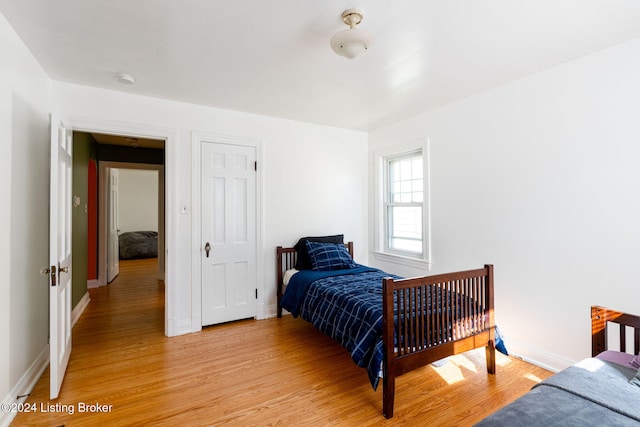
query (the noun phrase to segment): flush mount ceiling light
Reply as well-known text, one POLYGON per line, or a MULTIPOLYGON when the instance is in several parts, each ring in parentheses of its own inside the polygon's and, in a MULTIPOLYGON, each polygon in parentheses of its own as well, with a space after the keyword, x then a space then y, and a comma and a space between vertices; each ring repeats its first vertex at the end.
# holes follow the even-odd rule
POLYGON ((336 53, 349 59, 353 59, 361 55, 367 51, 374 37, 368 32, 355 27, 363 20, 363 12, 357 9, 348 9, 343 12, 342 19, 345 24, 349 25, 349 29, 338 32, 331 38, 330 43, 332 48, 336 53))
POLYGON ((133 85, 135 82, 135 78, 130 74, 121 72, 117 72, 115 76, 115 80, 122 84, 129 85, 133 85))

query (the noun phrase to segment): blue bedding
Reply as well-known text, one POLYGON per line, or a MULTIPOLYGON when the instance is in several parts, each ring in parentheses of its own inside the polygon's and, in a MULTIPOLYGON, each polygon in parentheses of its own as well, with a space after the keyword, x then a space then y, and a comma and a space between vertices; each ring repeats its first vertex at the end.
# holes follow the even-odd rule
MULTIPOLYGON (((382 337, 383 310, 382 305, 382 282, 384 277, 401 278, 374 268, 359 265, 356 268, 326 271, 302 270, 291 277, 280 304, 295 317, 299 316, 342 345, 350 354, 355 364, 366 369, 373 389, 377 389, 384 352, 382 337)), ((483 308, 472 299, 453 292, 445 291, 438 286, 433 286, 430 291, 418 295, 412 294, 411 299, 419 298, 423 301, 419 306, 441 318, 461 315, 452 312, 458 308, 465 305, 478 315, 482 315, 483 308), (440 301, 436 306, 432 306, 432 301, 440 301)), ((449 325, 447 330, 433 326, 424 331, 426 342, 437 344, 454 339, 456 332, 449 325)), ((466 333, 473 333, 477 325, 465 324, 466 333)), ((498 333, 498 342, 497 349, 507 355, 498 333)), ((401 326, 405 315, 401 301, 401 326)), ((400 343, 401 346, 414 346, 414 343, 400 343)), ((395 313, 397 327, 399 314, 395 313)))
POLYGON ((281 301, 283 307, 295 317, 299 316, 313 324, 315 327, 335 340, 348 350, 354 362, 367 370, 372 387, 376 390, 379 380, 379 374, 383 356, 382 329, 382 279, 386 277, 398 277, 373 268, 359 265, 357 268, 342 270, 323 271, 303 270, 295 274, 291 279, 281 301))
MULTIPOLYGON (((356 365, 366 369, 373 389, 377 389, 384 352, 382 337, 383 310, 382 305, 382 282, 384 277, 401 278, 374 268, 358 265, 357 268, 326 271, 302 270, 292 276, 281 301, 281 306, 295 317, 299 316, 311 323, 318 329, 342 345, 351 355, 352 359, 356 365)), ((483 308, 472 299, 453 292, 443 291, 439 286, 435 286, 427 292, 417 295, 423 301, 419 306, 441 318, 460 315, 452 312, 463 306, 472 307, 475 314, 483 316, 483 308), (432 301, 444 301, 443 306, 432 306, 432 301)), ((437 344, 454 339, 457 332, 450 328, 446 330, 433 325, 424 331, 426 343, 437 344)), ((496 327, 496 350, 508 355, 499 333, 496 327)), ((477 332, 476 325, 466 322, 462 326, 467 334, 477 332)), ((400 346, 414 346, 414 343, 400 343, 400 346)), ((401 306, 401 326, 405 314, 401 306)), ((397 329, 399 313, 395 312, 397 329)), ((413 293, 411 297, 415 300, 417 294, 413 293)))

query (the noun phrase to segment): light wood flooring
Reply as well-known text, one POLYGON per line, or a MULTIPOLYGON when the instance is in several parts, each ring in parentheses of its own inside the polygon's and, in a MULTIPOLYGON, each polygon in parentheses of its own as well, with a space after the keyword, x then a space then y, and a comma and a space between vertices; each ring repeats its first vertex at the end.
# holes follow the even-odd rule
POLYGON ((49 401, 49 371, 45 372, 27 400, 37 408, 36 413, 19 413, 12 425, 73 426, 124 426, 128 425, 199 426, 221 425, 240 426, 372 426, 376 425, 465 426, 471 425, 528 391, 533 384, 552 373, 514 358, 498 355, 497 375, 487 375, 483 349, 453 357, 441 367, 427 366, 397 378, 395 417, 387 421, 381 414, 382 386, 373 392, 364 370, 355 366, 345 350, 304 321, 287 316, 281 319, 247 320, 204 328, 202 332, 170 338, 164 337, 164 285, 156 279, 156 259, 121 262, 120 277, 106 287, 90 290, 91 302, 73 330, 73 350, 59 399, 49 401), (97 404, 108 411, 103 413, 81 412, 82 405, 97 404))

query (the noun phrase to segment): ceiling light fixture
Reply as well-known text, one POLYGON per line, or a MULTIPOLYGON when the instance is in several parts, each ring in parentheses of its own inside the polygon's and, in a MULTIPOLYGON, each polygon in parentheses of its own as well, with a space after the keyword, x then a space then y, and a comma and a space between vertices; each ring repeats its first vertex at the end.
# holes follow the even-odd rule
POLYGON ((367 51, 373 40, 373 36, 368 32, 355 27, 363 20, 363 12, 357 9, 348 9, 343 12, 342 19, 345 24, 349 25, 349 29, 338 32, 331 38, 330 43, 332 48, 336 53, 349 59, 353 59, 361 55, 367 51))
POLYGON ((122 84, 129 85, 133 85, 135 82, 135 78, 130 74, 121 72, 117 72, 115 76, 115 80, 122 84))

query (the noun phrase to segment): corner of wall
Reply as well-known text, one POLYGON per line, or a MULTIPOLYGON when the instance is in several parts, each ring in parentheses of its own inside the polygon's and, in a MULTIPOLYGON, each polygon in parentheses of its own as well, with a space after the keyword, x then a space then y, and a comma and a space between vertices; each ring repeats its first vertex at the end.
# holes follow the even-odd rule
POLYGON ((558 354, 552 353, 538 347, 518 340, 511 337, 505 336, 504 339, 506 347, 510 355, 518 358, 535 365, 556 373, 576 363, 576 361, 569 359, 558 354))

